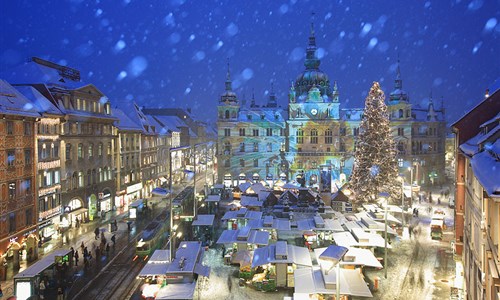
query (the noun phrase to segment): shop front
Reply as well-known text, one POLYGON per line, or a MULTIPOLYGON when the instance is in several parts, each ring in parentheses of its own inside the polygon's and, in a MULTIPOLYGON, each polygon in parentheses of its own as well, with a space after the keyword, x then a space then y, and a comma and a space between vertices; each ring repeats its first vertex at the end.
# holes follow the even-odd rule
POLYGON ((68 204, 68 205, 64 207, 63 215, 61 217, 61 221, 57 227, 56 225, 56 232, 58 228, 65 229, 71 226, 77 222, 77 218, 80 223, 85 222, 90 217, 87 209, 83 207, 83 202, 77 198, 73 198, 68 204))
POLYGON ((2 262, 5 258, 5 262, 12 262, 15 270, 20 268, 20 261, 23 259, 30 259, 30 261, 34 260, 38 254, 37 248, 38 240, 36 232, 37 232, 36 225, 27 229, 17 233, 7 238, 0 241, 0 280, 5 280, 6 273, 6 269, 2 262), (32 250, 28 253, 28 249, 32 250), (23 255, 23 250, 27 250, 25 251, 23 255))
POLYGON ((41 242, 44 243, 52 239, 52 237, 56 232, 55 226, 59 226, 60 217, 62 209, 60 205, 45 211, 39 212, 38 217, 38 231, 39 237, 41 242))
POLYGON ((126 190, 125 205, 128 206, 128 205, 136 200, 141 198, 141 191, 143 186, 142 182, 138 182, 140 183, 137 183, 127 187, 126 190))
POLYGON ((123 191, 117 191, 114 202, 114 204, 116 208, 120 208, 125 206, 126 190, 121 190, 123 191))
POLYGON ((224 175, 224 186, 227 188, 229 188, 233 186, 232 178, 231 173, 230 175, 229 173, 224 175))
POLYGON ((110 190, 106 188, 106 189, 103 190, 103 192, 98 193, 98 195, 100 206, 100 212, 107 212, 111 210, 113 208, 111 194, 110 190))

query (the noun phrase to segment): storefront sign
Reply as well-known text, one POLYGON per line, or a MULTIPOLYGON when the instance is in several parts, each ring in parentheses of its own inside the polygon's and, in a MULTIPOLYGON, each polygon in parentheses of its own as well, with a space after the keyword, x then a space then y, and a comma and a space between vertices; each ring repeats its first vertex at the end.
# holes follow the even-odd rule
POLYGON ((126 191, 127 189, 127 194, 134 193, 132 192, 140 191, 142 188, 142 183, 143 182, 132 185, 128 187, 127 187, 126 191))
POLYGON ((24 233, 23 236, 26 237, 31 234, 36 232, 38 230, 35 228, 33 229, 32 229, 24 233))
POLYGON ((60 212, 61 206, 58 206, 56 207, 46 211, 42 212, 39 213, 39 220, 41 221, 48 218, 52 217, 59 214, 60 212))
POLYGON ((45 162, 38 162, 37 168, 39 169, 37 170, 45 170, 49 169, 60 168, 60 160, 53 160, 55 161, 45 162))
POLYGON ((38 194, 39 197, 44 196, 50 194, 56 193, 58 189, 62 188, 61 187, 60 184, 58 184, 50 187, 39 189, 38 194))

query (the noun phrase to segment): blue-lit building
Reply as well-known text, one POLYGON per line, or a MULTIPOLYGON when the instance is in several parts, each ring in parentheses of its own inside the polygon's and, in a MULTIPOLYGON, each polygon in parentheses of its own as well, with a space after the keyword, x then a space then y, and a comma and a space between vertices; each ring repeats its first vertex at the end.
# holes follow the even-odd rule
MULTIPOLYGON (((271 181, 282 180, 303 182, 308 186, 315 186, 322 191, 334 191, 348 179, 354 163, 353 152, 363 113, 363 108, 341 108, 341 99, 336 80, 332 84, 328 75, 319 68, 321 62, 316 53, 317 48, 314 27, 311 26, 305 61, 305 70, 300 73, 290 88, 287 108, 280 108, 272 91, 266 105, 257 106, 253 97, 250 106, 245 106, 232 89, 232 84, 228 67, 225 92, 219 98, 217 123, 218 129, 218 175, 227 186, 235 186, 247 180, 255 181, 267 179, 271 181)), ((390 119, 397 148, 399 168, 407 183, 412 182, 418 184, 434 184, 445 181, 445 168, 444 161, 446 129, 444 107, 436 108, 431 97, 427 108, 412 104, 407 93, 403 89, 398 61, 397 75, 393 90, 386 99, 390 119)))

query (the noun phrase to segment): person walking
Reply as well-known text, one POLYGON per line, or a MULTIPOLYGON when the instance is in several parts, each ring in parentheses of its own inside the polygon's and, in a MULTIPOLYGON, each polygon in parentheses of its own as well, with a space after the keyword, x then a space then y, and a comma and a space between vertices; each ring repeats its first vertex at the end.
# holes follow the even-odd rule
POLYGON ((64 295, 63 291, 61 287, 59 287, 57 291, 57 300, 64 300, 64 295))
POLYGON ((78 250, 76 250, 74 256, 75 262, 75 266, 78 266, 78 262, 79 258, 78 250))
POLYGON ((112 243, 113 241, 113 245, 114 247, 115 243, 116 238, 114 234, 113 234, 111 238, 112 243))
POLYGON ((40 299, 44 299, 45 290, 46 288, 44 280, 43 279, 40 283, 39 288, 39 293, 40 299))
POLYGON ((109 257, 109 253, 110 249, 109 242, 106 246, 106 256, 109 257))
POLYGON ((99 237, 99 232, 100 232, 99 228, 96 227, 94 231, 95 235, 95 239, 96 241, 99 237))

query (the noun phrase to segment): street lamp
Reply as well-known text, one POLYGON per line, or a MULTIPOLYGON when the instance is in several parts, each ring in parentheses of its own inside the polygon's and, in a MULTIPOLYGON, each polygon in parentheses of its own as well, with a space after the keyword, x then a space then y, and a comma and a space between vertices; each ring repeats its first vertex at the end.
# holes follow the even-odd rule
POLYGON ((385 234, 384 236, 385 244, 384 250, 385 248, 384 255, 384 277, 387 278, 387 217, 388 211, 387 213, 388 207, 388 202, 389 194, 385 192, 383 192, 379 194, 381 201, 384 202, 385 202, 384 221, 385 225, 385 234))
POLYGON ((330 270, 334 267, 337 266, 336 281, 336 299, 340 299, 340 262, 348 251, 348 248, 340 246, 334 245, 330 245, 319 257, 319 259, 330 263, 330 265, 325 267, 325 274, 327 275, 330 270))

